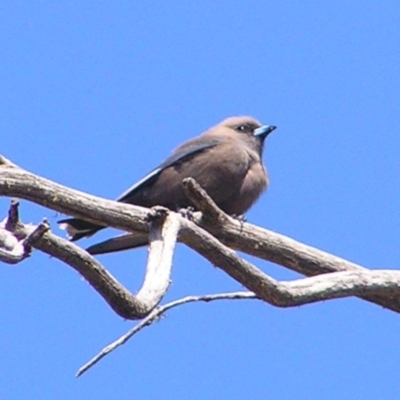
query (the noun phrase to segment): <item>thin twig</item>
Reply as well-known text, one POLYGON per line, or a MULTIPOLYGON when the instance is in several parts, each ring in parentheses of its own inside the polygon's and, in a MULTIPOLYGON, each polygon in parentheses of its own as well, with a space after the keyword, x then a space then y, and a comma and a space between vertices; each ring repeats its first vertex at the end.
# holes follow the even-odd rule
POLYGON ((94 357, 77 371, 76 377, 80 376, 106 356, 120 346, 124 344, 132 337, 144 328, 150 325, 161 317, 164 313, 173 308, 181 305, 196 302, 209 302, 217 300, 255 299, 258 297, 253 293, 249 292, 235 292, 231 293, 227 293, 197 296, 189 296, 179 299, 158 307, 155 309, 146 317, 134 327, 121 337, 104 348, 94 357))

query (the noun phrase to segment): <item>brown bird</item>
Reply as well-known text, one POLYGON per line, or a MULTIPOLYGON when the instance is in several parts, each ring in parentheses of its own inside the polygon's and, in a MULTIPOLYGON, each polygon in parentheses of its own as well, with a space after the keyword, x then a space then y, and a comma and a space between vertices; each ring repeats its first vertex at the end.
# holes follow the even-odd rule
MULTIPOLYGON (((121 195, 116 201, 147 207, 158 205, 174 210, 194 206, 186 196, 181 182, 188 177, 194 178, 206 191, 220 208, 228 214, 233 215, 242 215, 251 207, 268 185, 268 176, 265 168, 262 163, 262 156, 264 145, 264 139, 277 127, 264 125, 250 117, 230 117, 199 136, 186 142, 177 148, 168 159, 121 195)), ((105 227, 93 224, 82 219, 73 218, 60 221, 60 227, 66 230, 71 240, 75 241, 83 237, 92 235, 105 227)), ((97 245, 92 246, 87 250, 93 254, 121 250, 131 246, 125 244, 119 247, 114 244, 105 248, 97 245)), ((108 240, 108 243, 119 238, 108 240)))

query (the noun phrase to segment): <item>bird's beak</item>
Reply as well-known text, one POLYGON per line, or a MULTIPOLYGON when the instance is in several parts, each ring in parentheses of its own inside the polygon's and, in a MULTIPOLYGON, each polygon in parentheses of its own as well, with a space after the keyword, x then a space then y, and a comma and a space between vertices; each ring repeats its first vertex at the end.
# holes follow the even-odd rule
POLYGON ((276 126, 262 125, 264 126, 262 126, 258 128, 253 132, 254 136, 258 137, 262 139, 265 139, 270 133, 276 129, 276 126))

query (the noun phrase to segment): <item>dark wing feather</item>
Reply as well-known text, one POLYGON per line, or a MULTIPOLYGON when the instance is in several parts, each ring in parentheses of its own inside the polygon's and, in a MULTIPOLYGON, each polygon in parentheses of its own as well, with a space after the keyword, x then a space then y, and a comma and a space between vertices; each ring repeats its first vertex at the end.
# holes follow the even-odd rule
POLYGON ((165 169, 181 162, 205 150, 216 146, 220 141, 216 139, 197 138, 197 139, 188 142, 180 147, 168 158, 161 164, 119 196, 116 201, 129 203, 131 198, 140 190, 154 182, 164 169, 165 169))
MULTIPOLYGON (((131 198, 135 196, 136 193, 154 182, 164 169, 172 166, 185 160, 209 148, 216 146, 220 142, 216 139, 209 139, 200 137, 187 142, 181 146, 167 159, 158 167, 152 171, 122 194, 117 201, 129 203, 131 198)), ((60 227, 67 230, 71 240, 75 241, 83 237, 92 235, 105 227, 96 225, 79 218, 72 218, 59 221, 60 227)), ((104 252, 116 251, 113 247, 117 248, 120 244, 120 238, 116 242, 106 243, 106 248, 102 248, 102 242, 97 248, 95 244, 89 249, 97 252, 96 254, 104 252)), ((125 242, 122 248, 127 248, 144 245, 140 239, 138 243, 130 243, 125 247, 125 242)))

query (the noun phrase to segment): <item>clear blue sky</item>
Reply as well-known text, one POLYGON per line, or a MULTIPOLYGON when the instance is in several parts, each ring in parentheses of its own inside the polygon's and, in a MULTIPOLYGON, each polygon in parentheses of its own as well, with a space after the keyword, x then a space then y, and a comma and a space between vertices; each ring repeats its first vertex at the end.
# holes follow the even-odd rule
MULTIPOLYGON (((0 7, 0 110, 1 153, 24 168, 58 182, 97 195, 114 198, 164 159, 175 146, 230 115, 249 114, 279 129, 269 137, 264 158, 271 176, 270 188, 248 215, 249 221, 371 268, 399 268, 400 130, 400 3, 396 1, 224 1, 87 2, 3 1, 0 7)), ((203 399, 394 399, 399 397, 400 315, 357 299, 336 300, 294 309, 277 309, 261 302, 249 301, 189 305, 170 312, 160 323, 148 328, 79 379, 73 378, 77 369, 102 348, 134 325, 117 317, 94 290, 69 267, 36 251, 30 259, 14 267, 3 265, 0 271, 0 399, 203 399)), ((192 251, 179 244, 174 263, 173 282, 166 301, 186 295, 241 289, 239 285, 192 251)), ((146 249, 100 257, 106 267, 133 291, 137 290, 143 275, 146 249)), ((55 213, 23 201, 20 210, 25 221, 37 223, 46 216, 57 233, 55 213)), ((293 279, 299 276, 267 262, 252 259, 260 268, 278 279, 293 279)), ((8 199, 0 199, 3 216, 7 213, 8 199)), ((110 236, 110 230, 81 245, 110 236)))

